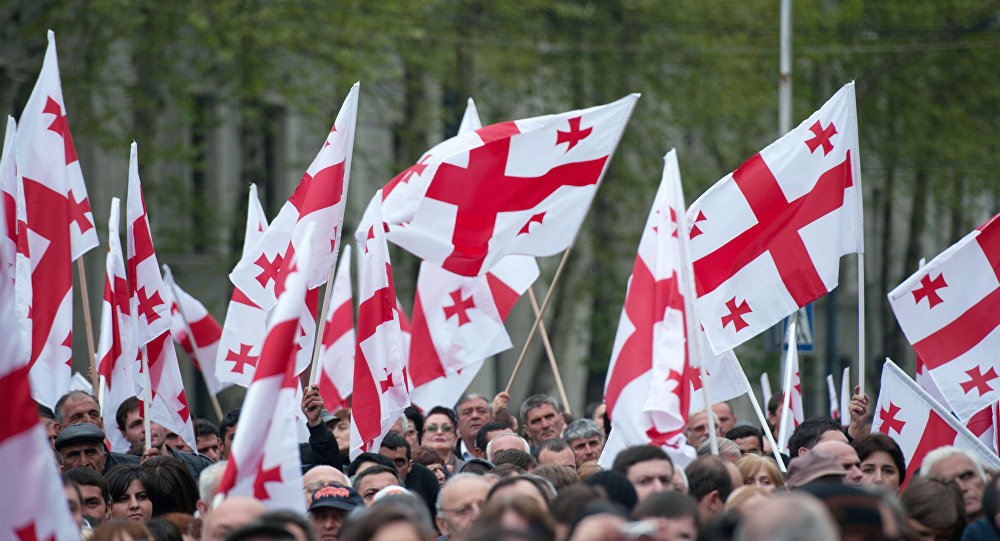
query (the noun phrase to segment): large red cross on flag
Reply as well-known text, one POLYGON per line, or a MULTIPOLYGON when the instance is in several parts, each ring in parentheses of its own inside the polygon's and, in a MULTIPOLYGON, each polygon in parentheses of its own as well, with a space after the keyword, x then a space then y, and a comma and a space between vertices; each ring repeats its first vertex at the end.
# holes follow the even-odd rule
POLYGON ((1000 228, 1000 215, 997 215, 936 257, 888 294, 888 299, 902 330, 916 351, 922 370, 928 373, 955 413, 963 420, 967 420, 986 407, 1000 400, 1000 366, 996 361, 1000 345, 1000 228))
POLYGON ((203 376, 207 387, 212 394, 217 394, 223 389, 229 386, 229 382, 221 382, 217 379, 215 365, 221 336, 222 328, 201 302, 182 289, 175 281, 169 267, 163 264, 164 299, 171 307, 172 322, 171 333, 174 339, 183 349, 203 376))
POLYGON ((840 256, 863 251, 860 169, 854 84, 848 83, 808 119, 750 159, 699 197, 687 212, 697 292, 698 314, 716 353, 736 347, 837 286, 840 256))
POLYGON ((410 403, 405 379, 406 359, 387 243, 380 209, 382 198, 381 189, 376 195, 366 215, 375 219, 370 223, 362 222, 355 234, 358 251, 359 271, 359 302, 356 341, 350 441, 350 455, 352 460, 363 452, 378 452, 382 439, 398 418, 400 414, 410 403))
POLYGON ((351 245, 347 244, 343 248, 332 288, 329 312, 325 315, 326 319, 319 360, 319 375, 315 378, 325 407, 330 411, 335 411, 340 408, 348 406, 347 398, 351 395, 354 377, 354 359, 355 351, 354 314, 352 288, 350 273, 351 259, 351 245))
POLYGON ((67 120, 67 113, 61 87, 54 34, 49 30, 47 49, 39 77, 19 120, 16 153, 17 173, 22 179, 25 210, 22 250, 30 259, 31 301, 31 338, 30 349, 31 381, 35 399, 50 407, 69 389, 72 336, 72 262, 98 244, 86 189, 67 120))
POLYGON ((308 224, 316 224, 310 267, 303 270, 308 288, 315 288, 326 282, 330 269, 334 265, 340 242, 354 142, 359 88, 356 82, 344 102, 334 124, 318 154, 307 169, 295 191, 260 239, 239 261, 229 276, 235 286, 255 304, 266 310, 273 306, 279 293, 275 286, 284 281, 281 275, 288 272, 288 262, 295 250, 302 250, 301 243, 308 224))
POLYGON ((482 275, 508 254, 546 256, 560 252, 572 244, 639 96, 631 95, 610 104, 577 111, 498 124, 463 133, 432 148, 415 164, 385 186, 384 217, 389 226, 389 239, 410 252, 449 271, 466 276, 482 275))
POLYGON ((924 391, 888 358, 883 366, 880 392, 873 414, 871 431, 884 433, 895 440, 902 450, 907 468, 907 481, 919 469, 927 453, 939 447, 950 445, 973 452, 985 468, 1000 469, 1000 458, 934 399, 924 391))
POLYGON ((305 303, 306 292, 305 273, 299 270, 309 267, 311 256, 311 240, 317 227, 311 224, 304 235, 303 250, 296 252, 289 273, 283 276, 283 291, 271 315, 258 366, 245 397, 227 465, 219 486, 218 494, 224 497, 239 495, 255 497, 271 509, 290 509, 301 514, 305 511, 302 496, 301 467, 296 432, 295 411, 298 406, 296 391, 299 387, 296 371, 296 357, 300 348, 296 341, 306 316, 305 303))

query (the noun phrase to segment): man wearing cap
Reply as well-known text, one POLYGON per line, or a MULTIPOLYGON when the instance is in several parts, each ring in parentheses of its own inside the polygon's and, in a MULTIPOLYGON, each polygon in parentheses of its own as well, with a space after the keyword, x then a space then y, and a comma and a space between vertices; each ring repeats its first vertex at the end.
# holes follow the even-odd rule
POLYGON ((353 509, 364 506, 364 502, 358 492, 351 488, 339 483, 332 483, 314 492, 308 510, 308 514, 317 534, 317 538, 321 541, 337 541, 340 528, 347 516, 353 509))
POLYGON ((81 423, 66 427, 56 436, 55 447, 63 473, 75 467, 87 467, 103 474, 108 468, 108 453, 104 443, 105 434, 101 429, 91 423, 81 423))
POLYGON ((830 451, 814 449, 790 461, 785 483, 789 489, 799 488, 807 484, 815 482, 843 482, 844 478, 848 473, 837 459, 837 455, 830 451))
POLYGON ((87 424, 97 427, 100 431, 101 448, 105 455, 102 469, 96 469, 103 474, 114 466, 125 463, 140 463, 139 456, 128 455, 107 450, 104 446, 104 422, 96 398, 83 391, 71 391, 59 399, 54 409, 57 436, 68 427, 83 424, 87 424))

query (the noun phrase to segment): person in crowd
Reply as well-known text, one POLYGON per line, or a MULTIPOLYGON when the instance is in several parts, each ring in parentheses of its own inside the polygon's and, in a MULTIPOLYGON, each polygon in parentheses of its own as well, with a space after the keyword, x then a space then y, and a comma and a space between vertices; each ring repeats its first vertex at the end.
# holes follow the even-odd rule
POLYGON ((974 521, 982 516, 982 499, 987 477, 977 457, 970 452, 951 446, 944 446, 929 452, 924 458, 920 468, 920 475, 935 475, 954 480, 960 488, 966 514, 969 521, 974 521))
POLYGON ((503 432, 492 439, 486 446, 487 460, 495 463, 495 456, 498 452, 509 449, 523 450, 526 454, 531 452, 529 443, 523 438, 513 433, 509 433, 503 432))
POLYGON ((421 437, 423 432, 424 417, 419 408, 414 405, 410 405, 403 411, 408 420, 407 429, 403 435, 411 445, 411 449, 416 449, 420 444, 421 437))
POLYGON ((434 474, 438 482, 439 487, 444 485, 447 475, 444 461, 438 453, 432 449, 420 446, 414 449, 412 453, 412 459, 415 464, 420 464, 426 467, 430 472, 434 474))
POLYGON ((202 520, 189 514, 179 513, 167 513, 158 518, 168 521, 172 523, 177 527, 181 534, 183 541, 198 541, 201 537, 202 520))
POLYGON ((197 449, 198 453, 214 461, 220 460, 221 456, 221 439, 218 433, 218 428, 209 421, 205 419, 197 418, 194 422, 194 426, 197 449))
POLYGON ((222 460, 211 465, 203 470, 198 479, 199 499, 196 505, 200 518, 205 518, 211 511, 221 480, 227 465, 228 460, 222 460))
POLYGON ((786 486, 790 489, 796 489, 811 483, 820 482, 830 482, 843 483, 843 479, 848 473, 838 461, 834 453, 821 450, 808 452, 790 461, 785 481, 786 486))
POLYGON ((601 454, 605 440, 603 431, 597 423, 590 419, 582 418, 571 422, 564 431, 564 439, 569 445, 573 452, 576 464, 578 467, 584 463, 598 460, 601 454))
POLYGON ((342 408, 333 413, 340 420, 332 430, 342 457, 342 464, 349 464, 350 432, 351 422, 351 410, 348 408, 342 408))
POLYGON ((39 413, 39 423, 43 428, 49 441, 50 446, 54 451, 54 441, 59 429, 58 423, 56 422, 54 414, 51 409, 39 403, 36 403, 39 413))
POLYGON ((576 461, 574 453, 565 440, 558 438, 552 438, 541 442, 535 447, 532 455, 539 466, 544 465, 552 464, 572 467, 575 471, 576 465, 576 461))
POLYGON ((891 437, 878 432, 866 434, 850 442, 857 454, 860 461, 861 485, 872 488, 880 488, 892 494, 897 494, 906 476, 906 468, 904 456, 898 444, 891 437))
POLYGON ((109 486, 104 477, 92 468, 84 467, 75 467, 66 471, 64 477, 75 482, 80 492, 82 509, 82 514, 100 523, 111 518, 112 499, 109 486))
POLYGON ((773 458, 761 456, 752 453, 748 453, 739 460, 736 464, 740 472, 744 485, 759 487, 769 493, 772 493, 784 487, 784 477, 773 458))
POLYGON ((531 472, 548 480, 554 486, 557 491, 568 485, 574 484, 579 482, 575 466, 571 465, 569 466, 561 464, 546 464, 538 466, 531 472))
POLYGON ((722 401, 724 402, 713 403, 711 410, 715 413, 718 420, 718 429, 720 435, 724 435, 735 427, 738 421, 737 417, 733 411, 731 406, 728 402, 722 401))
POLYGON ((512 464, 517 466, 527 472, 531 472, 538 465, 536 460, 529 454, 519 449, 506 449, 494 453, 493 458, 493 462, 495 466, 500 466, 506 464, 512 464))
POLYGON ((348 477, 353 479, 357 474, 374 465, 380 465, 395 469, 395 466, 392 460, 383 455, 375 453, 365 452, 357 456, 356 459, 349 464, 347 472, 348 477))
POLYGON ((675 467, 673 470, 673 474, 671 481, 672 489, 677 492, 688 496, 689 485, 686 474, 682 468, 675 467))
POLYGON ((172 449, 194 454, 196 451, 190 447, 187 442, 185 442, 181 436, 173 432, 167 431, 165 437, 165 444, 169 445, 172 449))
POLYGON ((478 456, 473 453, 475 446, 475 440, 479 429, 492 420, 492 413, 489 402, 485 397, 470 393, 461 397, 457 403, 455 409, 457 416, 459 442, 456 453, 462 461, 478 456))
POLYGON ((536 475, 528 474, 523 474, 517 476, 504 478, 497 482, 490 490, 487 496, 486 501, 516 495, 523 495, 536 500, 543 510, 548 511, 550 501, 556 496, 556 491, 548 481, 536 475))
POLYGON ((477 458, 487 459, 487 444, 499 435, 507 433, 514 434, 514 431, 508 423, 497 421, 492 421, 485 424, 477 431, 475 439, 475 446, 472 450, 472 455, 477 458))
POLYGON ((405 438, 405 434, 409 431, 409 424, 410 426, 409 417, 404 413, 400 413, 400 415, 392 426, 389 431, 397 434, 405 438))
POLYGON ((267 508, 259 501, 253 498, 244 496, 230 496, 222 502, 204 519, 202 531, 202 541, 225 541, 227 536, 230 532, 243 525, 248 524, 267 512, 267 508))
POLYGON ((82 494, 76 482, 64 474, 62 480, 63 481, 64 495, 69 506, 70 512, 76 526, 82 530, 87 524, 84 518, 82 507, 82 494))
POLYGON ((187 467, 194 478, 198 477, 203 469, 213 463, 212 459, 176 448, 168 440, 167 436, 169 432, 162 426, 154 422, 150 422, 150 449, 143 450, 145 443, 145 436, 144 419, 140 413, 140 404, 138 398, 131 397, 123 402, 119 407, 116 414, 116 421, 130 443, 145 458, 160 456, 170 456, 178 459, 187 467))
POLYGON ((639 499, 635 488, 625 475, 617 471, 602 471, 590 476, 581 482, 589 486, 598 486, 603 489, 608 501, 617 505, 627 513, 631 511, 635 506, 639 499))
POLYGON ((303 474, 302 480, 305 499, 307 508, 312 504, 312 495, 318 490, 326 486, 336 483, 346 486, 350 485, 348 478, 340 471, 330 466, 320 465, 312 468, 303 474))
POLYGON ((882 491, 872 491, 857 485, 851 485, 835 482, 810 483, 798 489, 799 493, 808 493, 818 498, 829 510, 840 527, 841 539, 899 539, 902 535, 904 528, 903 512, 896 495, 890 495, 882 491))
POLYGON ((301 410, 306 419, 309 433, 308 442, 299 445, 300 457, 303 472, 316 465, 327 465, 339 469, 343 468, 343 462, 336 438, 323 419, 323 401, 319 393, 318 385, 314 384, 305 389, 301 404, 301 410))
POLYGON ((631 515, 632 520, 644 520, 654 522, 657 532, 651 537, 658 540, 671 541, 697 541, 701 523, 698 506, 691 498, 676 492, 660 492, 651 495, 645 499, 634 508, 631 515))
POLYGON ((65 428, 56 436, 55 447, 59 462, 63 471, 78 467, 88 467, 97 472, 105 473, 109 468, 109 454, 105 446, 104 433, 98 426, 88 423, 80 423, 65 428))
POLYGON ((148 459, 140 467, 146 470, 150 475, 149 496, 153 506, 155 517, 168 513, 176 512, 194 515, 197 508, 196 504, 199 498, 199 493, 196 481, 187 468, 180 460, 167 456, 161 456, 148 459))
POLYGON ((253 524, 272 525, 282 529, 292 534, 294 541, 318 541, 316 534, 309 519, 294 511, 285 509, 268 511, 256 519, 253 524))
POLYGON ((224 460, 228 459, 229 452, 232 446, 232 442, 240 416, 241 408, 234 408, 226 413, 220 421, 219 425, 218 434, 221 440, 220 449, 220 459, 224 460))
POLYGON ((837 541, 841 539, 834 521, 828 509, 814 497, 807 494, 776 494, 755 508, 753 513, 743 519, 737 528, 735 539, 742 541, 770 541, 774 540, 789 541, 837 541))
POLYGON ((520 413, 525 432, 532 446, 536 446, 546 439, 555 438, 562 438, 565 427, 565 422, 562 410, 555 398, 549 395, 539 394, 526 398, 521 406, 520 413))
POLYGON ((153 504, 149 492, 152 482, 149 472, 137 464, 123 464, 110 469, 105 476, 108 483, 112 501, 112 518, 144 521, 150 519, 154 512, 153 504))
POLYGON ((742 477, 739 471, 733 463, 714 456, 703 456, 697 458, 689 464, 685 470, 689 483, 689 494, 698 503, 700 520, 706 524, 723 511, 725 501, 733 490, 743 484, 742 477))
POLYGON ((120 519, 112 519, 103 523, 94 530, 88 541, 127 541, 154 540, 152 533, 142 522, 120 519))
POLYGON ((436 503, 436 524, 444 539, 448 541, 466 541, 471 525, 479 515, 480 509, 490 490, 490 484, 478 475, 467 473, 459 473, 450 478, 442 488, 438 495, 436 503))
POLYGON ((744 516, 752 512, 753 508, 767 498, 771 496, 772 493, 758 486, 753 486, 745 485, 737 488, 732 492, 726 500, 723 510, 727 513, 737 513, 744 516))
MULTIPOLYGON (((690 414, 688 422, 685 428, 684 433, 688 444, 696 449, 709 437, 708 412, 705 410, 699 410, 690 414)), ((712 416, 717 435, 721 435, 719 428, 718 417, 714 412, 710 412, 712 416)))
POLYGON ((155 518, 145 522, 145 524, 152 534, 155 541, 183 541, 183 537, 179 528, 171 522, 159 518, 155 518))
POLYGON ((378 464, 366 468, 358 472, 353 479, 353 487, 362 497, 366 506, 370 506, 374 500, 375 495, 385 487, 394 485, 402 487, 404 485, 398 474, 397 470, 393 467, 388 467, 378 464))
POLYGON ((994 541, 1000 538, 1000 487, 997 482, 1000 478, 1000 473, 992 477, 986 485, 983 497, 983 516, 970 523, 966 528, 962 536, 962 541, 994 541))
POLYGON ((840 423, 828 417, 818 416, 807 419, 794 429, 788 440, 789 456, 793 459, 807 452, 819 442, 829 440, 837 440, 846 444, 848 441, 840 423))
POLYGON ((339 537, 340 541, 434 541, 434 536, 431 526, 425 522, 423 516, 412 506, 403 505, 387 499, 371 506, 363 513, 348 519, 343 526, 339 537))
POLYGON ((483 539, 513 539, 539 541, 551 541, 555 539, 555 524, 548 512, 547 505, 542 505, 537 499, 530 496, 513 494, 505 497, 489 498, 472 527, 473 539, 477 539, 476 534, 490 532, 490 536, 483 539))
MULTIPOLYGON (((741 458, 743 453, 737 444, 728 438, 718 437, 717 441, 719 456, 735 464, 741 458)), ((697 449, 697 456, 706 456, 712 454, 710 439, 706 439, 697 449)))
POLYGON ((673 464, 669 457, 660 447, 652 445, 641 445, 627 448, 619 453, 614 460, 612 469, 625 475, 634 487, 640 502, 651 494, 672 489, 673 464))
POLYGON ((922 475, 910 480, 905 489, 901 492, 900 499, 906 519, 905 530, 907 539, 931 539, 945 541, 959 541, 967 522, 966 510, 967 504, 963 502, 963 495, 958 485, 954 480, 934 475, 922 475))
POLYGON ((601 486, 578 483, 559 490, 557 497, 553 500, 550 506, 550 514, 555 524, 556 539, 567 539, 571 527, 576 524, 584 517, 587 510, 591 505, 597 502, 608 502, 608 497, 605 491, 601 486))
MULTIPOLYGON (((104 424, 96 398, 84 391, 71 391, 58 400, 54 410, 56 437, 69 426, 83 424, 89 424, 97 427, 104 433, 104 424)), ((122 463, 139 463, 139 457, 116 452, 109 451, 102 445, 104 453, 104 468, 96 470, 104 474, 110 468, 122 463)))
POLYGON ((586 462, 578 466, 577 473, 579 480, 582 481, 595 474, 605 470, 597 462, 593 461, 591 462, 586 462))
POLYGON ((763 455, 764 443, 763 433, 755 427, 747 425, 739 425, 726 432, 725 437, 738 445, 742 456, 750 453, 759 455, 763 455))
POLYGON ((461 473, 473 473, 481 475, 484 475, 490 472, 495 468, 494 464, 484 459, 476 458, 472 458, 465 462, 458 472, 461 473))
POLYGON ((405 487, 424 500, 428 507, 429 512, 433 513, 433 507, 438 495, 440 486, 435 475, 422 464, 416 463, 412 460, 408 441, 402 436, 391 431, 382 440, 379 453, 392 461, 405 487))
POLYGON ((851 485, 860 485, 862 481, 862 474, 860 470, 860 461, 857 453, 852 446, 845 442, 837 440, 828 440, 817 443, 811 450, 820 450, 832 452, 836 455, 838 461, 844 468, 847 473, 844 478, 844 483, 851 485))
POLYGON ((426 416, 422 438, 422 445, 433 449, 442 457, 450 473, 456 471, 461 465, 462 461, 454 452, 458 443, 457 424, 457 417, 452 409, 441 406, 436 406, 430 410, 426 416))
POLYGON ((309 505, 307 506, 309 519, 316 532, 319 541, 337 541, 342 526, 348 514, 355 509, 365 507, 364 501, 358 492, 352 488, 340 483, 330 483, 311 494, 309 505))

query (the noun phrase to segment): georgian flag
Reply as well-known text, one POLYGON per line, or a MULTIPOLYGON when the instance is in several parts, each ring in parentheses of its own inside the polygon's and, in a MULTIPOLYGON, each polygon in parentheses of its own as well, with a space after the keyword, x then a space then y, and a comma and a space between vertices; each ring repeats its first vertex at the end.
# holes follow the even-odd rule
POLYGON ((860 165, 854 83, 846 84, 817 112, 711 187, 686 211, 698 298, 696 302, 699 317, 716 354, 729 350, 751 338, 837 286, 841 255, 863 251, 860 165))
POLYGON ((351 245, 347 244, 343 248, 331 292, 329 310, 325 317, 324 335, 322 340, 319 361, 319 373, 316 379, 321 397, 327 410, 332 411, 348 406, 347 398, 351 395, 354 377, 355 340, 353 298, 350 272, 351 260, 351 245))
MULTIPOLYGON (((718 355, 713 354, 704 332, 700 330, 698 334, 707 375, 708 386, 712 402, 716 403, 733 399, 747 393, 753 392, 749 382, 735 354, 730 350, 718 355)), ((705 409, 702 382, 699 371, 693 371, 690 380, 691 387, 690 398, 690 412, 696 412, 705 409)))
POLYGON ((797 345, 795 341, 795 324, 792 322, 787 333, 786 353, 782 383, 783 393, 788 393, 788 408, 784 408, 786 394, 782 396, 782 405, 779 411, 779 436, 776 443, 781 452, 788 453, 788 442, 795 428, 803 422, 804 418, 797 345))
POLYGON ((3 233, 0 237, 0 242, 11 255, 0 268, 0 278, 14 283, 14 309, 16 317, 16 324, 20 329, 21 334, 19 358, 23 364, 28 364, 31 353, 30 349, 32 328, 29 317, 32 293, 30 262, 25 243, 23 253, 20 245, 27 242, 27 236, 18 233, 24 229, 26 219, 23 186, 16 166, 17 126, 13 117, 9 115, 0 162, 0 203, 6 216, 1 226, 3 233))
POLYGON ((215 365, 221 336, 222 328, 201 302, 189 294, 177 285, 168 266, 163 264, 163 273, 165 301, 171 306, 172 322, 171 333, 174 339, 183 349, 203 376, 208 389, 214 395, 229 386, 229 382, 223 383, 217 379, 215 365))

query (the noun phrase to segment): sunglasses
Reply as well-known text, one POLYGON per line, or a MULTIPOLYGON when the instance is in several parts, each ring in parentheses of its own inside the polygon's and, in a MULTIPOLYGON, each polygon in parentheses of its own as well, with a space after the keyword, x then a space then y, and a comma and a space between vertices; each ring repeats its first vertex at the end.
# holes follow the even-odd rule
POLYGON ((441 425, 429 425, 425 427, 425 431, 430 432, 436 432, 441 431, 446 432, 450 432, 453 430, 453 426, 448 424, 441 425))

